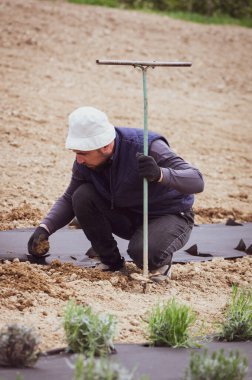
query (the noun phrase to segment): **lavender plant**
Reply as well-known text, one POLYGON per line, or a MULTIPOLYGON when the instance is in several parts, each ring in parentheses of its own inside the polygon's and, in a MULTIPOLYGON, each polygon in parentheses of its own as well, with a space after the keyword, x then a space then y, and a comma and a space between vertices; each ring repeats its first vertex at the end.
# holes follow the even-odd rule
POLYGON ((116 323, 115 318, 111 315, 97 315, 90 307, 78 305, 72 301, 70 301, 64 313, 64 327, 69 349, 76 353, 86 353, 96 355, 98 356, 111 353, 114 349, 113 341, 115 334, 116 323))
POLYGON ((186 370, 183 380, 244 380, 248 367, 248 362, 246 357, 241 357, 239 351, 230 351, 228 356, 225 355, 224 349, 221 349, 212 353, 213 354, 209 355, 206 348, 202 353, 192 352, 189 366, 186 370))
POLYGON ((37 361, 39 356, 39 352, 37 348, 39 342, 37 336, 33 333, 32 329, 22 326, 15 324, 10 325, 5 329, 0 332, 0 366, 17 367, 32 367, 37 361))
POLYGON ((195 344, 190 337, 189 328, 193 325, 196 320, 196 314, 189 306, 177 303, 175 299, 173 298, 161 306, 157 305, 153 308, 149 315, 148 321, 147 332, 148 338, 152 345, 157 346, 182 347, 189 347, 195 344))
POLYGON ((232 293, 232 297, 231 302, 227 310, 226 317, 224 321, 220 326, 220 332, 216 336, 217 340, 236 341, 241 341, 252 340, 252 289, 241 289, 239 290, 237 286, 233 286, 232 293))
MULTIPOLYGON (((74 366, 70 366, 74 368, 74 380, 134 380, 135 378, 134 371, 129 371, 119 363, 110 361, 104 357, 102 358, 96 359, 92 356, 87 358, 82 355, 78 355, 76 360, 74 366)), ((138 380, 148 380, 147 376, 143 376, 138 380)))

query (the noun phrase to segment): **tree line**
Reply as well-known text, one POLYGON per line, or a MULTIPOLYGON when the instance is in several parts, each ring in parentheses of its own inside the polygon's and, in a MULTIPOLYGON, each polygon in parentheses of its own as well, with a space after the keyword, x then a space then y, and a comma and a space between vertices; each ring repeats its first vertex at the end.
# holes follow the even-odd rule
POLYGON ((162 11, 171 12, 189 12, 196 13, 208 16, 219 15, 225 14, 230 16, 234 18, 252 18, 252 0, 118 0, 118 4, 126 6, 130 8, 144 8, 162 11))

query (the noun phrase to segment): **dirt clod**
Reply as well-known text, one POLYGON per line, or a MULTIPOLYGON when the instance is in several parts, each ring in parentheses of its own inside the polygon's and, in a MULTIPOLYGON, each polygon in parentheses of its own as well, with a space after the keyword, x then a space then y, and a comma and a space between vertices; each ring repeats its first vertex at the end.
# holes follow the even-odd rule
POLYGON ((46 254, 48 252, 49 248, 49 241, 44 239, 39 239, 41 240, 37 243, 35 248, 34 249, 36 255, 38 256, 42 256, 46 254))

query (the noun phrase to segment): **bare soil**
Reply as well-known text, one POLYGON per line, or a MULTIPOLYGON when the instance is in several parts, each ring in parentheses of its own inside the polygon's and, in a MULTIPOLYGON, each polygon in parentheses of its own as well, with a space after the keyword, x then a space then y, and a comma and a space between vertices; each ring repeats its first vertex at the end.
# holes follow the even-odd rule
POLYGON ((86 269, 75 267, 71 264, 61 264, 56 261, 49 266, 42 266, 32 265, 28 262, 24 263, 5 263, 0 266, 1 287, 0 291, 1 301, 1 326, 11 322, 33 326, 41 338, 41 349, 45 350, 66 345, 63 328, 63 318, 64 308, 69 299, 74 299, 79 303, 90 306, 98 312, 116 315, 118 322, 117 342, 126 342, 143 343, 147 339, 145 333, 148 313, 154 305, 174 297, 182 303, 192 306, 197 314, 197 322, 193 334, 211 334, 217 331, 217 323, 223 321, 226 304, 230 299, 232 284, 248 288, 252 282, 252 257, 248 257, 231 261, 217 259, 212 262, 186 264, 173 266, 172 280, 160 284, 143 282, 133 279, 131 275, 137 271, 133 264, 128 264, 123 273, 117 272, 113 274, 95 269, 86 269))
MULTIPOLYGON (((0 72, 2 109, 0 117, 1 139, 1 171, 0 230, 36 226, 65 189, 70 178, 73 154, 64 149, 67 127, 67 115, 80 105, 90 105, 104 110, 115 125, 141 127, 143 122, 142 78, 137 69, 126 67, 105 67, 94 64, 96 59, 116 59, 192 61, 192 68, 161 68, 148 71, 149 128, 165 135, 174 149, 184 158, 201 169, 206 183, 205 191, 197 196, 195 205, 196 223, 225 222, 229 216, 239 221, 252 221, 252 127, 251 88, 252 30, 233 26, 216 26, 193 24, 156 15, 129 11, 71 4, 63 1, 2 0, 0 5, 1 19, 0 34, 1 68, 0 72)), ((111 312, 118 317, 118 341, 141 342, 145 339, 143 327, 147 312, 156 302, 166 300, 175 295, 179 301, 192 305, 198 315, 198 327, 204 319, 206 331, 211 334, 215 329, 215 323, 222 320, 224 308, 230 296, 232 283, 247 287, 251 286, 252 257, 230 261, 217 260, 200 264, 174 265, 172 279, 164 284, 144 284, 129 275, 138 271, 133 264, 128 264, 125 272, 112 274, 55 263, 46 267, 17 262, 0 264, 0 282, 1 306, 0 327, 13 321, 33 326, 41 336, 41 349, 47 349, 65 345, 62 324, 62 311, 68 299, 75 298, 78 302, 91 305, 99 312, 111 312)))

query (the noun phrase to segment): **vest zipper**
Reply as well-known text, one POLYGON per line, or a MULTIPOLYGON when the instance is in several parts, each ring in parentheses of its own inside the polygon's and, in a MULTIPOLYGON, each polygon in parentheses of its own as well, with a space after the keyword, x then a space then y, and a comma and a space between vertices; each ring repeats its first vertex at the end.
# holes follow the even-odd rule
POLYGON ((112 184, 112 167, 110 167, 110 176, 109 174, 110 185, 111 201, 111 210, 115 209, 114 208, 114 198, 112 184))

